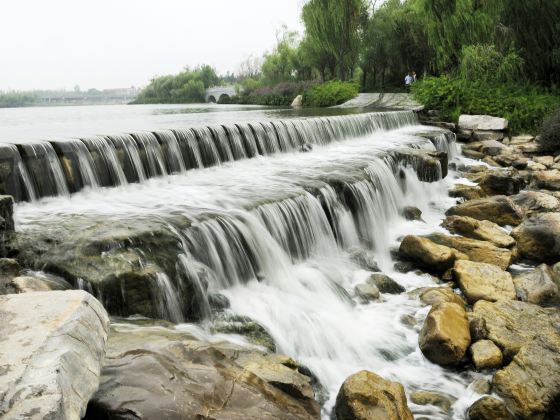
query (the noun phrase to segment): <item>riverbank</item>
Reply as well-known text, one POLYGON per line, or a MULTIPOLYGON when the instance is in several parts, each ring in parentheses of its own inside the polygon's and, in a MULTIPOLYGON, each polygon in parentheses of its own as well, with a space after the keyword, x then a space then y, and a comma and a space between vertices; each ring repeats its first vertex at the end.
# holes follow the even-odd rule
MULTIPOLYGON (((493 140, 480 146, 482 164, 460 158, 448 131, 418 125, 413 113, 401 112, 305 120, 290 125, 285 121, 270 124, 283 133, 278 148, 266 149, 271 130, 256 131, 255 150, 267 150, 266 156, 242 156, 248 141, 241 130, 241 143, 230 143, 230 135, 214 136, 216 151, 208 149, 201 156, 205 167, 188 168, 188 175, 155 176, 138 184, 88 190, 16 206, 17 236, 11 273, 2 280, 11 295, 10 317, 19 318, 18 309, 42 304, 43 295, 70 293, 58 290, 39 294, 32 291, 81 288, 96 296, 113 318, 109 332, 103 314, 93 336, 83 336, 93 377, 74 399, 74 412, 91 419, 133 412, 140 418, 156 418, 164 410, 177 418, 199 415, 217 418, 328 418, 333 411, 340 418, 365 418, 381 410, 390 418, 467 418, 496 418, 496 413, 538 417, 554 411, 558 393, 557 350, 557 255, 552 245, 546 255, 534 239, 550 241, 558 235, 555 222, 560 206, 554 191, 522 191, 549 170, 534 168, 530 160, 550 161, 530 152, 520 139, 506 141, 515 153, 522 151, 528 170, 489 167, 507 155, 493 140), (231 160, 220 162, 223 147, 242 143, 243 149, 232 149, 231 160), (294 147, 296 138, 313 147, 294 147), (552 266, 532 268, 542 260, 552 266)), ((473 127, 473 136, 507 137, 505 122, 491 120, 491 125, 473 127)), ((63 349, 79 324, 72 316, 52 331, 63 349)), ((92 297, 79 291, 70 307, 57 306, 71 314, 92 297)), ((2 398, 2 410, 25 406, 15 396, 2 398)), ((70 361, 62 359, 62 371, 75 372, 70 361)))

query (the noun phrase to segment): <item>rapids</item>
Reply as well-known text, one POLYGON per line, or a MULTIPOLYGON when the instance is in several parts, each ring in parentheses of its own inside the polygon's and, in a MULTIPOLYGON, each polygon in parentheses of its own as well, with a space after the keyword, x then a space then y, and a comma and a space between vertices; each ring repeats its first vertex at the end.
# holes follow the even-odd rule
MULTIPOLYGON (((455 202, 446 195, 453 178, 442 179, 439 166, 433 175, 435 182, 422 182, 418 175, 427 170, 421 161, 414 164, 401 156, 408 150, 446 151, 453 158, 458 158, 453 136, 440 130, 419 126, 413 113, 399 112, 351 116, 277 121, 82 139, 74 150, 88 151, 98 157, 83 156, 79 162, 85 183, 71 194, 60 185, 59 162, 48 170, 55 194, 27 194, 28 202, 19 202, 15 214, 18 231, 27 233, 63 230, 77 232, 101 219, 124 224, 158 219, 182 244, 175 266, 195 289, 202 320, 190 323, 182 305, 181 282, 165 271, 157 274, 159 314, 203 339, 245 342, 241 336, 211 333, 213 310, 208 300, 211 293, 220 293, 230 301, 228 312, 252 318, 265 327, 275 341, 278 353, 287 354, 312 371, 321 383, 319 394, 325 419, 329 418, 340 384, 351 374, 365 368, 403 384, 407 391, 430 390, 446 393, 454 399, 453 418, 462 419, 467 407, 479 397, 470 384, 482 375, 446 370, 425 360, 418 347, 418 333, 429 309, 407 293, 396 295, 384 294, 382 300, 358 305, 353 289, 369 275, 351 256, 355 249, 373 254, 381 270, 409 290, 437 284, 429 275, 396 272, 391 252, 405 234, 437 231, 445 210, 455 202), (399 215, 405 205, 421 208, 424 221, 407 221, 399 215), (189 220, 188 227, 174 223, 177 214, 189 220), (104 164, 103 171, 90 163, 95 160, 104 164), (201 280, 199 267, 210 274, 201 280)), ((447 418, 437 407, 409 404, 415 415, 434 419, 447 418)), ((80 280, 76 286, 94 291, 88 283, 80 280)))

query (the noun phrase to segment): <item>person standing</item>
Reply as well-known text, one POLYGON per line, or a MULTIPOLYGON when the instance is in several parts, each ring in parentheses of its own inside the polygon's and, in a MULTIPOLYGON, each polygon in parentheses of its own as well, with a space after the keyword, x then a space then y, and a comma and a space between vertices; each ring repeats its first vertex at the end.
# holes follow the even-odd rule
POLYGON ((405 77, 405 83, 406 91, 409 92, 410 92, 410 89, 413 82, 413 77, 409 71, 405 77))
POLYGON ((412 83, 415 83, 417 80, 417 76, 415 71, 412 71, 412 83))

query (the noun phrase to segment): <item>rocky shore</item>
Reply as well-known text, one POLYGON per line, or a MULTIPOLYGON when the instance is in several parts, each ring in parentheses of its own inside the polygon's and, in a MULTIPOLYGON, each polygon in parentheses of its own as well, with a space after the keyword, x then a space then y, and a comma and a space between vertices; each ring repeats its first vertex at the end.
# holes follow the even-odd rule
MULTIPOLYGON (((156 264, 173 272, 175 262, 168 259, 168 250, 179 246, 176 238, 155 221, 131 231, 119 231, 111 221, 95 226, 75 250, 60 237, 48 237, 31 247, 24 234, 15 242, 11 197, 0 197, 0 331, 3 343, 0 359, 0 417, 12 419, 188 419, 320 419, 326 391, 311 371, 293 358, 276 353, 274 341, 258 323, 241 317, 216 319, 212 332, 241 334, 254 346, 240 345, 205 337, 198 331, 179 327, 171 322, 139 317, 110 319, 108 314, 126 316, 138 313, 158 319, 157 301, 148 285, 153 283, 156 264), (134 284, 120 300, 108 299, 104 306, 88 292, 71 289, 85 278, 93 284, 110 284, 97 290, 111 296, 112 285, 134 284), (33 258, 41 260, 51 275, 44 278, 29 276, 24 267, 33 258), (140 245, 152 250, 153 266, 142 266, 140 245), (132 252, 114 241, 119 238, 137 247, 132 252), (81 259, 67 259, 67 252, 81 253, 81 259), (52 242, 59 244, 53 258, 52 242)), ((506 120, 483 116, 462 116, 457 125, 430 120, 426 122, 456 132, 465 156, 474 160, 467 164, 451 162, 451 173, 459 179, 449 194, 459 202, 448 210, 441 226, 447 232, 404 236, 393 253, 397 270, 431 274, 438 286, 409 291, 381 271, 370 255, 359 250, 350 256, 370 273, 367 281, 356 286, 353 294, 341 292, 363 305, 383 299, 383 295, 402 294, 431 308, 419 329, 418 347, 426 359, 451 373, 482 372, 491 380, 477 382, 477 393, 483 395, 463 415, 471 420, 550 419, 560 412, 560 156, 544 147, 537 136, 509 136, 506 120)), ((399 383, 364 369, 348 377, 340 388, 331 418, 339 420, 413 419, 410 404, 436 407, 444 418, 450 418, 453 401, 444 390, 407 390, 399 383)), ((423 221, 420 210, 410 207, 401 210, 405 219, 423 221)), ((440 154, 430 154, 435 165, 448 160, 440 154)), ((195 307, 192 320, 201 317, 195 307)))

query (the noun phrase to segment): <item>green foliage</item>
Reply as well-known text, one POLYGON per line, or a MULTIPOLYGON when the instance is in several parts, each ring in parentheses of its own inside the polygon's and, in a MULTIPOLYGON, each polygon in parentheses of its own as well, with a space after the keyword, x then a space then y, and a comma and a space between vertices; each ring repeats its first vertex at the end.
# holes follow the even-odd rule
POLYGON ((367 22, 362 41, 362 51, 360 63, 363 71, 362 85, 365 91, 379 90, 384 91, 387 86, 404 88, 404 76, 413 69, 420 75, 426 71, 432 53, 428 46, 423 20, 415 1, 386 0, 367 22))
POLYGON ((350 79, 357 63, 359 49, 361 28, 367 9, 365 0, 308 0, 304 5, 302 11, 302 19, 305 26, 308 45, 316 57, 321 57, 321 63, 317 63, 324 78, 326 70, 325 66, 329 66, 330 75, 334 78, 337 74, 339 79, 344 80, 350 79))
POLYGON ((207 65, 203 65, 192 70, 187 68, 182 72, 173 76, 171 75, 154 78, 148 86, 141 91, 134 103, 189 103, 204 102, 204 94, 206 88, 219 84, 220 80, 213 68, 207 65))
POLYGON ((469 81, 490 82, 502 82, 506 83, 511 82, 520 82, 523 78, 524 61, 514 50, 504 55, 500 53, 494 45, 478 45, 467 46, 463 48, 459 72, 462 78, 469 81))
POLYGON ((428 78, 414 84, 412 90, 414 97, 428 109, 435 109, 440 111, 443 118, 456 121, 461 114, 486 114, 505 118, 510 121, 510 129, 514 132, 536 132, 545 117, 560 107, 560 96, 555 92, 548 92, 541 88, 524 84, 492 84, 470 81, 455 77, 443 76, 428 78))
POLYGON ((4 94, 0 93, 0 108, 4 108, 21 107, 32 105, 35 101, 34 95, 25 93, 20 93, 17 92, 13 93, 6 93, 4 94))
POLYGON ((247 89, 230 100, 230 103, 243 104, 249 104, 275 106, 289 106, 297 95, 302 94, 314 86, 315 82, 302 81, 298 82, 284 82, 271 86, 264 86, 249 90, 247 89))
POLYGON ((355 83, 338 81, 331 81, 329 82, 315 86, 304 93, 303 98, 303 103, 305 106, 318 107, 325 107, 338 105, 353 98, 358 94, 359 90, 358 86, 355 83))
POLYGON ((540 143, 544 146, 549 150, 554 150, 556 151, 560 149, 560 108, 555 111, 555 112, 545 119, 541 127, 540 134, 541 138, 540 143))

